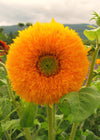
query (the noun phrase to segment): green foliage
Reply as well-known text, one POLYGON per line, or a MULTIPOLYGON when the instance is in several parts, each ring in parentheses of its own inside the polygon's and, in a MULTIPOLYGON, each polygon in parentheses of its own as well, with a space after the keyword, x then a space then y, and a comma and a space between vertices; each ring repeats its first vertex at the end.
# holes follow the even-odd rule
POLYGON ((2 118, 5 118, 11 111, 11 101, 9 99, 5 98, 1 98, 0 101, 0 106, 2 118))
POLYGON ((1 80, 3 79, 0 79, 0 86, 5 85, 7 84, 5 79, 1 80))
POLYGON ((94 86, 98 89, 99 93, 100 91, 100 80, 96 80, 98 81, 94 81, 90 84, 94 86))
POLYGON ((1 27, 0 29, 0 33, 2 33, 4 29, 1 27))
POLYGON ((22 127, 32 127, 33 125, 34 120, 37 110, 37 106, 35 104, 31 103, 22 102, 22 106, 21 115, 22 113, 20 123, 22 127))
POLYGON ((85 30, 84 33, 87 38, 92 41, 97 39, 98 36, 98 40, 100 44, 100 27, 92 30, 85 30))
POLYGON ((93 17, 89 20, 95 20, 97 25, 100 26, 100 17, 98 13, 94 11, 93 13, 93 17))
POLYGON ((63 100, 67 100, 69 103, 71 111, 72 119, 73 122, 79 122, 83 121, 95 112, 95 111, 100 104, 100 94, 97 89, 90 87, 92 88, 88 87, 90 88, 83 88, 78 92, 71 92, 61 99, 63 100))
POLYGON ((94 45, 92 46, 96 46, 96 41, 87 40, 83 40, 84 45, 90 46, 94 45))
POLYGON ((69 108, 69 104, 68 103, 64 101, 63 103, 59 103, 58 106, 61 112, 63 113, 65 117, 68 116, 69 112, 70 112, 69 108))
POLYGON ((18 25, 20 28, 24 27, 24 23, 18 23, 18 25))
POLYGON ((86 140, 100 140, 100 137, 98 137, 92 132, 88 130, 86 131, 88 134, 86 138, 86 140))
POLYGON ((7 43, 8 44, 12 43, 12 40, 9 35, 8 35, 3 32, 1 33, 0 34, 0 40, 1 40, 7 43))
POLYGON ((13 120, 8 121, 5 123, 6 122, 2 123, 2 130, 5 131, 16 129, 19 129, 20 127, 20 120, 18 119, 13 119, 15 120, 11 119, 13 120))
POLYGON ((32 23, 27 22, 26 25, 27 27, 32 26, 32 23))

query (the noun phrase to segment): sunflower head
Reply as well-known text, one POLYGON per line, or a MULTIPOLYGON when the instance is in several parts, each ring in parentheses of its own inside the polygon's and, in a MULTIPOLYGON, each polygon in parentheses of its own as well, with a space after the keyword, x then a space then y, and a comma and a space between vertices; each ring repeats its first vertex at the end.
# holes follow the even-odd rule
POLYGON ((84 46, 81 39, 75 31, 71 29, 70 31, 68 27, 64 27, 63 25, 56 22, 55 23, 54 19, 49 23, 44 23, 42 24, 38 22, 32 26, 31 26, 23 31, 20 32, 18 37, 14 40, 14 42, 10 47, 9 53, 7 57, 7 61, 6 64, 8 71, 9 76, 14 90, 19 95, 25 99, 26 101, 33 102, 37 104, 51 104, 59 102, 59 99, 64 95, 72 91, 78 91, 81 87, 84 81, 88 71, 89 62, 88 61, 87 54, 87 50, 84 46))
POLYGON ((96 64, 100 64, 100 59, 96 59, 96 64))

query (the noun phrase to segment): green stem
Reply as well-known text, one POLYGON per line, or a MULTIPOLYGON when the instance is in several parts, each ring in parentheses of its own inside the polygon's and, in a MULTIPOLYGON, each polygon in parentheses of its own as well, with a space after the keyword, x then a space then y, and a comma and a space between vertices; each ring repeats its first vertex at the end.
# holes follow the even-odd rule
POLYGON ((92 81, 93 76, 92 78, 92 76, 95 64, 96 59, 98 54, 99 49, 98 38, 97 36, 96 41, 97 41, 96 44, 96 48, 94 53, 92 57, 92 60, 89 73, 88 79, 86 85, 86 87, 90 86, 90 85, 92 81))
POLYGON ((74 140, 75 134, 76 134, 77 126, 78 126, 77 123, 73 123, 72 130, 70 135, 69 140, 74 140))
POLYGON ((48 104, 47 108, 47 112, 48 122, 48 140, 55 140, 55 110, 53 105, 52 109, 48 104))
MULTIPOLYGON (((17 113, 20 119, 21 116, 20 109, 18 106, 18 104, 17 104, 15 99, 13 93, 10 81, 8 77, 7 69, 6 68, 5 63, 4 65, 1 61, 0 63, 0 67, 1 65, 3 67, 7 78, 6 77, 7 81, 7 84, 10 97, 12 101, 13 106, 16 108, 17 108, 17 113)), ((24 132, 24 134, 27 140, 32 140, 32 139, 29 128, 23 128, 24 132)))
POLYGON ((7 140, 11 140, 11 136, 9 135, 7 131, 5 131, 5 133, 7 140))
POLYGON ((31 134, 30 133, 30 129, 28 128, 23 128, 25 134, 24 134, 27 140, 32 140, 31 134))
POLYGON ((34 139, 35 139, 41 129, 41 127, 39 128, 38 129, 35 133, 34 135, 34 139))
POLYGON ((64 120, 63 117, 58 124, 56 131, 58 131, 59 128, 61 124, 64 120))
POLYGON ((55 103, 53 106, 53 110, 52 114, 53 120, 54 131, 54 135, 55 135, 56 125, 56 117, 55 116, 56 112, 55 103))

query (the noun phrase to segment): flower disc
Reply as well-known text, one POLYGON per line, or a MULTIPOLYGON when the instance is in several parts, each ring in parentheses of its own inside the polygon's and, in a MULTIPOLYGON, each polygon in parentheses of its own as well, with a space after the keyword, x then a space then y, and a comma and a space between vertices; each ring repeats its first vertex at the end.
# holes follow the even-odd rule
POLYGON ((58 73, 58 72, 60 65, 59 61, 56 60, 58 59, 54 58, 56 57, 51 55, 47 55, 45 56, 41 56, 39 60, 38 59, 37 68, 39 70, 40 74, 42 74, 47 77, 52 76, 58 73))
POLYGON ((36 103, 37 104, 51 104, 59 102, 59 99, 64 95, 72 91, 78 91, 81 87, 82 86, 88 71, 89 62, 88 61, 87 54, 87 50, 84 46, 80 38, 77 33, 73 30, 69 30, 69 28, 65 27, 61 24, 57 23, 53 20, 52 19, 51 23, 44 23, 42 24, 38 22, 32 26, 20 32, 18 37, 14 40, 14 42, 10 47, 9 53, 7 57, 7 61, 6 64, 8 71, 9 76, 12 84, 13 90, 27 101, 36 103))

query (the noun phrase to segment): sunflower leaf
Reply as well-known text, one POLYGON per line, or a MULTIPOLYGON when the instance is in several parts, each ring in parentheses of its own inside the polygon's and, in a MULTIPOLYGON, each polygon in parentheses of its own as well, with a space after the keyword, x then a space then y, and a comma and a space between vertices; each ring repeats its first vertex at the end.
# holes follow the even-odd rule
POLYGON ((0 79, 0 86, 8 84, 7 83, 5 79, 0 79))
POLYGON ((3 131, 5 131, 15 129, 20 128, 20 124, 19 121, 21 120, 17 119, 13 119, 9 121, 7 121, 1 124, 3 131))
POLYGON ((34 120, 37 110, 37 109, 36 105, 31 102, 32 103, 27 103, 23 106, 25 107, 22 107, 22 117, 21 115, 20 125, 23 127, 32 127, 34 124, 34 120))
POLYGON ((4 118, 8 116, 7 115, 11 112, 11 103, 10 99, 8 99, 3 97, 1 98, 0 99, 0 106, 2 114, 3 119, 4 118))
POLYGON ((83 88, 78 92, 71 92, 67 94, 66 95, 63 99, 63 100, 67 100, 69 103, 69 104, 71 111, 72 118, 72 122, 80 122, 84 120, 94 113, 97 108, 100 104, 100 95, 99 91, 95 88, 91 87, 87 87, 89 88, 83 88))
POLYGON ((86 139, 87 140, 100 140, 100 137, 96 136, 92 131, 86 130, 87 133, 88 131, 88 135, 86 139))
POLYGON ((65 117, 68 116, 69 112, 69 106, 67 102, 63 102, 62 104, 61 101, 58 105, 58 106, 60 110, 64 115, 65 117))
POLYGON ((84 30, 84 34, 88 39, 92 41, 96 39, 97 39, 98 36, 98 40, 100 44, 100 27, 98 27, 98 28, 90 30, 86 30, 88 29, 84 30))

